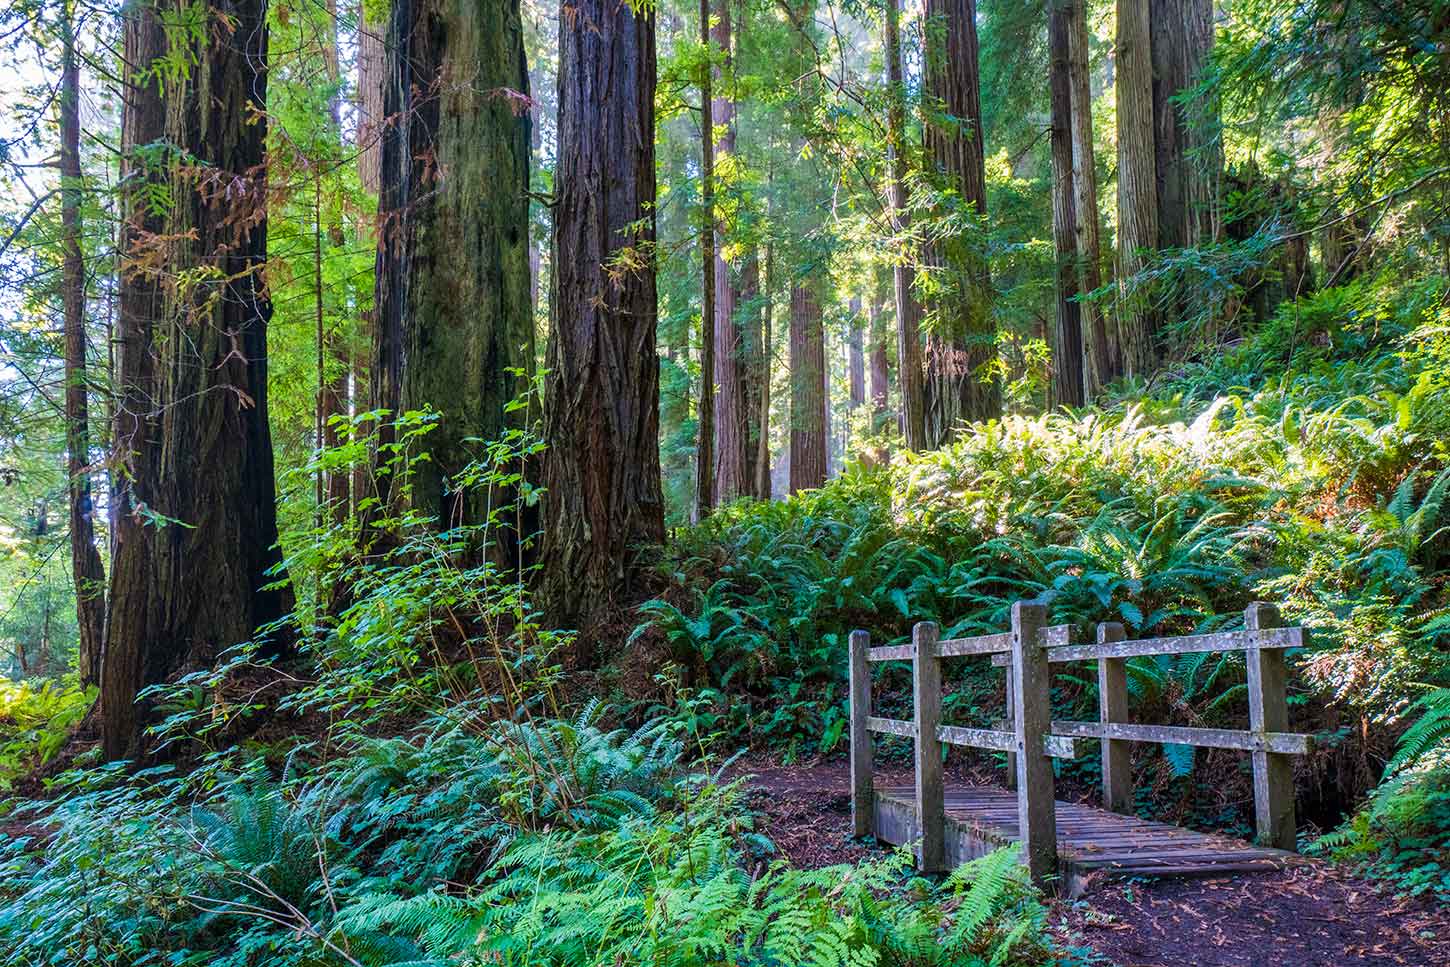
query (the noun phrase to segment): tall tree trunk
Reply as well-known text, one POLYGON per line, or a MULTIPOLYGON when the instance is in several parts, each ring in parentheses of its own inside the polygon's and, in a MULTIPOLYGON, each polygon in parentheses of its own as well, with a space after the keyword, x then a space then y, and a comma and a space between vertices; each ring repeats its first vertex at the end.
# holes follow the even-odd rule
MULTIPOLYGON (((347 351, 335 320, 329 325, 322 266, 326 249, 343 241, 341 217, 334 207, 324 225, 322 164, 330 159, 314 158, 314 275, 318 362, 317 438, 323 447, 335 449, 342 441, 335 420, 345 415, 349 362, 347 351)), ((337 0, 326 0, 324 30, 321 51, 329 82, 339 92, 341 79, 337 34, 337 0)), ((325 474, 323 498, 318 504, 327 503, 332 523, 341 524, 348 519, 350 483, 348 471, 335 471, 325 474)), ((329 102, 330 134, 340 153, 342 145, 341 94, 336 92, 329 102)))
MULTIPOLYGON (((717 233, 715 273, 714 372, 716 387, 714 426, 715 498, 721 503, 754 493, 752 469, 754 464, 751 396, 752 362, 759 349, 749 320, 741 318, 740 308, 748 266, 743 266, 738 279, 723 254, 724 222, 716 220, 717 233)), ((714 96, 712 114, 715 126, 721 131, 718 153, 728 159, 736 152, 735 104, 723 85, 732 63, 732 27, 729 0, 714 0, 710 39, 719 49, 723 68, 713 88, 714 96)))
POLYGON ((757 436, 757 454, 754 466, 755 478, 755 495, 761 499, 770 500, 773 495, 771 467, 770 437, 771 379, 774 359, 773 336, 773 305, 775 269, 773 242, 766 242, 762 303, 760 313, 760 358, 758 372, 759 401, 757 436))
POLYGON ((1074 300, 1079 294, 1079 254, 1077 250, 1078 233, 1076 223, 1072 133, 1072 109, 1070 55, 1071 16, 1070 0, 1050 0, 1048 29, 1050 64, 1051 153, 1053 183, 1053 227, 1057 266, 1056 275, 1056 306, 1053 371, 1051 399, 1054 403, 1081 406, 1084 402, 1082 335, 1080 303, 1074 300))
POLYGON ((1174 100, 1201 81, 1210 56, 1213 41, 1212 0, 1151 0, 1152 96, 1159 248, 1183 248, 1214 240, 1216 216, 1214 200, 1222 172, 1221 153, 1215 150, 1211 119, 1205 116, 1202 104, 1185 105, 1174 100))
POLYGON ((628 594, 641 558, 663 543, 664 531, 659 449, 659 367, 656 350, 654 103, 656 72, 654 13, 608 0, 584 0, 561 14, 558 95, 558 163, 556 168, 550 341, 546 406, 544 597, 553 620, 582 627, 591 623, 619 597, 628 594))
POLYGON ((886 330, 881 293, 873 290, 867 303, 868 307, 870 348, 870 393, 873 411, 873 431, 879 430, 882 418, 889 413, 889 374, 888 351, 889 338, 886 330))
POLYGON ((858 295, 851 300, 851 321, 848 336, 848 352, 849 408, 853 411, 864 404, 866 399, 865 378, 864 331, 861 300, 858 295))
MULTIPOLYGON (((897 320, 898 348, 898 379, 902 402, 901 425, 907 448, 916 452, 926 448, 921 345, 919 336, 921 309, 914 292, 915 273, 910 254, 903 241, 894 257, 894 291, 897 320)), ((906 183, 906 132, 903 75, 902 71, 898 0, 886 0, 885 49, 887 81, 889 89, 887 128, 888 148, 888 193, 893 229, 904 240, 910 228, 910 214, 906 183)))
POLYGON ((789 354, 791 397, 789 488, 791 493, 824 485, 827 473, 825 356, 823 314, 817 291, 818 279, 808 277, 795 281, 791 293, 789 354))
MULTIPOLYGON (((932 256, 943 276, 944 296, 935 310, 938 319, 928 335, 925 361, 924 410, 927 447, 938 447, 951 440, 961 422, 989 418, 1000 413, 1000 394, 987 366, 995 355, 995 327, 992 315, 990 274, 981 240, 958 236, 934 242, 932 256)), ((975 2, 971 0, 926 0, 926 88, 933 104, 925 131, 927 154, 940 179, 980 216, 986 215, 986 184, 975 2)))
MULTIPOLYGON (((370 213, 377 215, 376 201, 381 194, 382 144, 385 127, 385 96, 387 65, 385 42, 387 23, 374 21, 368 14, 368 3, 360 4, 357 63, 357 127, 355 132, 359 179, 362 186, 375 201, 370 213)), ((350 357, 350 389, 352 414, 356 416, 377 405, 371 371, 375 362, 379 339, 375 304, 359 314, 359 337, 354 343, 350 357)), ((351 513, 361 517, 360 506, 365 497, 377 496, 371 492, 372 477, 366 466, 358 465, 353 472, 351 513)), ((382 226, 380 218, 373 227, 372 234, 380 234, 382 226)))
MULTIPOLYGON (((1093 132, 1089 34, 1084 0, 1065 0, 1068 8, 1070 103, 1072 154, 1072 175, 1079 291, 1086 293, 1095 291, 1102 286, 1097 180, 1093 132)), ((1084 363, 1083 371, 1084 397, 1090 400, 1118 375, 1117 348, 1104 311, 1099 302, 1083 302, 1080 308, 1084 363)))
POLYGON ((1150 41, 1149 0, 1117 0, 1117 21, 1115 94, 1118 126, 1118 337, 1121 367, 1127 376, 1143 376, 1150 372, 1156 360, 1156 321, 1144 293, 1132 291, 1131 278, 1145 267, 1145 253, 1157 248, 1158 219, 1153 128, 1153 70, 1150 41))
POLYGON ((78 671, 82 685, 98 684, 105 617, 104 572, 94 533, 88 402, 85 270, 81 245, 82 228, 81 211, 83 188, 80 154, 79 67, 76 53, 72 2, 62 3, 62 76, 60 108, 62 203, 65 404, 71 563, 78 617, 78 671))
MULTIPOLYGON (((698 410, 698 437, 696 455, 696 517, 702 521, 716 505, 715 483, 716 401, 715 385, 719 366, 717 345, 721 338, 720 321, 717 317, 714 186, 714 131, 712 85, 713 68, 708 61, 701 69, 700 89, 701 107, 701 188, 702 206, 700 234, 702 272, 701 303, 701 391, 698 410)), ((701 43, 706 51, 710 49, 709 0, 700 0, 699 6, 701 43)))
MULTIPOLYGON (((744 469, 743 494, 759 498, 769 498, 769 492, 760 490, 759 464, 763 461, 769 463, 768 448, 762 447, 762 437, 768 426, 768 414, 763 411, 767 405, 769 366, 762 323, 768 312, 768 303, 762 305, 760 260, 753 248, 745 257, 740 274, 737 324, 740 335, 742 407, 739 412, 744 469)), ((717 462, 721 452, 717 447, 717 462)))
POLYGON ((522 412, 511 413, 508 405, 526 391, 535 358, 528 258, 528 187, 529 129, 521 20, 516 0, 395 0, 389 25, 382 167, 381 232, 376 268, 377 362, 373 370, 378 405, 395 410, 436 409, 440 421, 425 442, 431 458, 417 467, 412 503, 447 526, 483 521, 491 497, 480 488, 463 493, 453 480, 479 454, 469 438, 495 440, 521 425, 522 412))
MULTIPOLYGON (((225 5, 205 4, 206 28, 170 56, 188 65, 183 77, 168 76, 164 104, 153 79, 135 75, 126 100, 124 144, 134 177, 135 148, 163 137, 198 164, 169 171, 171 205, 158 238, 147 238, 134 225, 123 234, 122 399, 116 440, 130 485, 123 490, 101 685, 103 747, 110 758, 136 754, 148 711, 136 707, 139 688, 165 679, 187 664, 210 662, 222 648, 251 638, 259 627, 282 617, 291 595, 267 584, 279 579, 272 447, 267 412, 267 326, 271 311, 265 295, 266 211, 265 144, 267 37, 264 0, 240 0, 225 5), (137 315, 138 308, 153 308, 159 290, 159 314, 137 315)), ((155 6, 137 4, 126 27, 127 64, 141 71, 166 49, 155 6)))
POLYGON ((369 4, 362 2, 358 38, 358 109, 356 134, 359 176, 363 188, 375 197, 381 194, 382 144, 386 121, 385 93, 388 73, 385 37, 388 29, 387 22, 378 22, 369 17, 369 4))

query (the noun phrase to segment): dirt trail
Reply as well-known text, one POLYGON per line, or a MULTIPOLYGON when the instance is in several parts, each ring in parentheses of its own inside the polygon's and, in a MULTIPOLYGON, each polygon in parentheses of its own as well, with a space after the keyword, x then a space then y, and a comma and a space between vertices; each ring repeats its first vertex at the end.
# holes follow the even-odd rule
MULTIPOLYGON (((1108 964, 1129 967, 1424 967, 1450 964, 1450 912, 1426 901, 1400 900, 1382 893, 1373 885, 1320 862, 1290 871, 1196 880, 1099 881, 1078 902, 1055 902, 1051 914, 1053 928, 1067 947, 1092 949, 1108 964)), ((740 763, 736 771, 750 775, 751 803, 765 817, 765 831, 792 863, 810 868, 880 855, 881 850, 850 839, 849 771, 843 760, 790 767, 767 761, 740 763)), ((876 781, 911 783, 910 770, 880 770, 876 781)), ((947 780, 972 781, 965 773, 947 780)))

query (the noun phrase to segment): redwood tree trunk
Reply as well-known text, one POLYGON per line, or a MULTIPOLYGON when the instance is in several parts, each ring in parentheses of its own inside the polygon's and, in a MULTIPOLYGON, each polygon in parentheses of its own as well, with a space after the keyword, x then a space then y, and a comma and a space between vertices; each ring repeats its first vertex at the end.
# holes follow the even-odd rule
POLYGON ((1149 0, 1117 0, 1117 22, 1115 91, 1118 131, 1118 227, 1117 274, 1120 281, 1117 314, 1119 352, 1123 372, 1130 376, 1145 376, 1154 366, 1156 325, 1151 308, 1141 292, 1133 292, 1128 279, 1146 266, 1145 254, 1157 246, 1158 219, 1153 128, 1153 77, 1149 21, 1149 0))
MULTIPOLYGON (((756 459, 754 407, 751 395, 758 391, 752 386, 759 338, 749 316, 742 317, 741 306, 745 288, 754 280, 746 277, 753 269, 753 258, 748 258, 737 276, 723 254, 724 223, 717 220, 715 276, 714 369, 716 399, 714 422, 715 497, 720 504, 755 493, 753 469, 756 459)), ((717 155, 729 158, 736 153, 735 104, 723 87, 732 62, 732 26, 729 0, 715 0, 710 37, 712 44, 720 49, 724 67, 713 88, 713 122, 721 132, 717 155)))
MULTIPOLYGON (((716 505, 715 450, 717 408, 715 386, 719 366, 717 346, 721 339, 721 320, 717 317, 716 292, 717 279, 716 266, 714 187, 714 133, 712 81, 713 68, 707 63, 701 71, 701 185, 702 207, 700 233, 702 276, 701 299, 701 392, 698 409, 698 434, 696 456, 696 518, 703 520, 716 505)), ((700 0, 699 6, 701 43, 707 52, 710 46, 709 0, 700 0)))
MULTIPOLYGON (((938 318, 927 339, 924 408, 927 447, 938 447, 951 440, 961 422, 990 418, 1000 413, 1000 394, 987 366, 995 355, 995 327, 992 316, 990 276, 981 240, 957 235, 935 242, 932 254, 943 276, 944 297, 936 309, 938 318)), ((979 215, 986 214, 986 184, 975 2, 971 0, 926 0, 927 42, 925 79, 933 110, 925 129, 926 150, 939 178, 979 215)))
POLYGON ((819 280, 808 278, 798 280, 792 287, 791 297, 789 354, 791 397, 789 488, 792 493, 824 486, 827 470, 826 432, 825 352, 822 308, 815 288, 819 280))
POLYGON ((452 479, 480 454, 470 437, 492 442, 520 424, 522 413, 510 413, 507 406, 527 389, 534 358, 527 215, 529 140, 522 30, 517 0, 395 0, 388 34, 380 211, 381 235, 376 267, 377 362, 373 371, 377 405, 396 410, 436 409, 441 420, 425 442, 432 459, 418 466, 412 502, 447 526, 483 520, 490 498, 480 487, 462 494, 452 479))
MULTIPOLYGON (((898 379, 902 402, 901 427, 907 449, 918 451, 926 448, 921 347, 919 335, 921 308, 914 294, 915 271, 904 242, 896 254, 894 268, 894 291, 897 320, 898 350, 898 379)), ((887 127, 888 149, 888 195, 894 230, 903 238, 910 228, 910 214, 906 183, 906 149, 904 87, 902 72, 898 0, 887 0, 885 23, 885 56, 889 93, 887 127)))
POLYGON ((1188 248, 1213 239, 1216 216, 1213 203, 1221 171, 1221 154, 1214 149, 1210 118, 1204 115, 1201 104, 1187 105, 1173 101, 1185 90, 1200 83, 1211 52, 1213 37, 1211 0, 1151 0, 1150 9, 1153 83, 1152 88, 1157 206, 1159 221, 1157 243, 1160 248, 1188 248))
MULTIPOLYGON (((168 179, 172 205, 161 223, 162 237, 148 239, 148 217, 133 202, 122 240, 121 386, 116 441, 129 486, 122 489, 102 679, 102 739, 107 757, 133 756, 140 750, 140 729, 151 715, 135 701, 140 687, 164 680, 185 666, 210 662, 225 647, 252 638, 258 627, 277 620, 290 605, 289 593, 262 585, 279 580, 272 448, 267 415, 267 326, 271 311, 265 295, 266 200, 265 143, 267 37, 264 0, 242 0, 222 7, 208 2, 203 40, 189 39, 184 77, 167 76, 164 103, 153 79, 135 81, 126 100, 123 141, 131 177, 168 179), (134 148, 156 141, 159 134, 202 165, 138 172, 134 148), (159 259, 147 244, 162 246, 159 259)), ((124 37, 128 64, 151 64, 166 48, 155 5, 133 6, 124 37)))
POLYGON ((1050 63, 1051 151, 1053 182, 1053 228, 1057 262, 1056 281, 1057 297, 1051 398, 1054 403, 1081 406, 1084 402, 1082 338, 1080 304, 1073 299, 1079 294, 1079 283, 1073 159, 1070 54, 1071 15, 1067 0, 1052 0, 1049 6, 1048 30, 1050 63))
MULTIPOLYGON (((773 362, 773 333, 774 255, 773 243, 766 244, 762 291, 758 293, 761 303, 759 314, 759 351, 754 368, 755 378, 753 383, 758 401, 755 417, 755 446, 756 454, 753 466, 755 497, 768 500, 773 496, 772 487, 770 440, 771 378, 773 362)), ((752 258, 751 265, 755 266, 758 278, 759 268, 752 258)), ((752 288, 748 290, 754 298, 758 294, 752 288)))
POLYGON ((860 297, 853 297, 851 304, 851 321, 848 336, 848 357, 849 407, 853 411, 864 404, 866 396, 865 381, 864 333, 863 320, 861 314, 862 306, 860 297))
MULTIPOLYGON (((1071 140, 1072 144, 1072 169, 1079 290, 1084 293, 1096 291, 1102 286, 1097 180, 1092 121, 1092 98, 1089 74, 1090 47, 1084 0, 1065 0, 1068 11, 1071 140)), ((1084 397, 1090 399, 1118 375, 1117 349, 1107 315, 1099 302, 1085 302, 1080 305, 1084 363, 1084 397)))
POLYGON ((91 479, 85 303, 85 273, 81 243, 82 230, 81 209, 83 186, 80 158, 79 69, 75 46, 72 3, 62 4, 63 67, 60 106, 63 271, 65 403, 70 543, 79 632, 78 671, 82 685, 98 684, 104 626, 105 608, 103 563, 95 541, 91 479))
MULTIPOLYGON (((344 241, 340 216, 335 212, 329 214, 329 224, 323 225, 323 198, 320 159, 315 174, 314 238, 315 246, 314 277, 319 369, 318 378, 317 436, 325 448, 336 448, 342 441, 336 421, 347 413, 345 407, 350 359, 335 317, 329 322, 328 304, 337 302, 326 297, 322 268, 325 249, 344 241)), ((332 522, 339 525, 346 522, 349 512, 350 476, 345 470, 326 474, 325 497, 332 522)), ((337 35, 337 0, 326 0, 326 36, 322 38, 322 53, 330 84, 340 86, 341 79, 337 35)), ((330 132, 339 151, 342 147, 341 109, 340 94, 334 94, 329 103, 330 132)))
MULTIPOLYGON (((744 465, 743 496, 768 497, 768 492, 762 493, 758 486, 759 479, 758 466, 761 460, 769 462, 768 452, 761 449, 764 395, 767 391, 768 365, 764 344, 760 262, 752 249, 743 260, 739 282, 739 300, 736 315, 736 329, 739 333, 741 406, 738 413, 744 465)), ((721 452, 717 447, 717 462, 721 452)))
POLYGON ((888 353, 889 337, 886 330, 882 300, 879 292, 873 292, 867 304, 869 320, 870 395, 873 409, 873 430, 879 430, 882 418, 889 413, 889 370, 888 353))
POLYGON ((543 592, 553 621, 587 626, 629 591, 640 560, 663 542, 664 530, 658 432, 659 368, 656 350, 654 103, 656 73, 654 13, 609 0, 585 0, 561 14, 558 95, 559 156, 556 170, 550 343, 546 403, 545 503, 543 592))
POLYGON ((359 178, 364 189, 376 197, 381 190, 382 140, 385 129, 385 97, 387 66, 385 39, 388 25, 369 18, 369 3, 361 5, 361 20, 358 31, 358 109, 356 139, 357 143, 359 178))

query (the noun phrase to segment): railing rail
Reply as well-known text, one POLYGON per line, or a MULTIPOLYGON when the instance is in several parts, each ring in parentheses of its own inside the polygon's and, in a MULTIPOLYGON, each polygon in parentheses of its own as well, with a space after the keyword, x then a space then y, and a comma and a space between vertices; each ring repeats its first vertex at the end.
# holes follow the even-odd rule
POLYGON ((941 871, 946 861, 942 745, 958 745, 1008 753, 1009 784, 1017 790, 1019 830, 1025 862, 1035 880, 1045 881, 1057 870, 1054 777, 1050 757, 1075 758, 1077 739, 1099 739, 1102 747, 1103 800, 1107 809, 1131 813, 1132 787, 1128 742, 1150 742, 1245 750, 1253 759, 1256 825, 1261 844, 1292 850, 1296 842, 1291 756, 1310 752, 1313 736, 1288 732, 1283 651, 1305 645, 1304 629, 1284 627, 1276 607, 1258 602, 1246 609, 1243 630, 1200 635, 1128 640, 1120 623, 1098 624, 1095 644, 1069 644, 1070 625, 1046 626, 1044 606, 1019 601, 1012 606, 1010 632, 940 641, 935 623, 917 623, 910 644, 872 647, 865 631, 850 635, 850 721, 853 827, 857 837, 873 833, 875 800, 872 772, 871 733, 886 733, 914 740, 915 802, 921 840, 917 862, 923 871, 941 871), (1135 656, 1242 650, 1248 671, 1250 729, 1240 730, 1129 723, 1126 661, 1135 656), (941 660, 969 656, 990 656, 993 665, 1006 667, 1007 720, 1001 729, 968 728, 941 724, 941 660), (1098 663, 1099 721, 1094 723, 1050 719, 1050 664, 1094 660, 1098 663), (913 717, 910 721, 871 715, 871 663, 903 660, 912 662, 913 717))

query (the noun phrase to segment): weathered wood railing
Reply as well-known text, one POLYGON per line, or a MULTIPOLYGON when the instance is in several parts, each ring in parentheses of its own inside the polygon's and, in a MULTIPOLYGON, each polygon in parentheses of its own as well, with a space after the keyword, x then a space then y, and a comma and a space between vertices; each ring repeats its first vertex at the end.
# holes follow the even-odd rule
POLYGON ((1055 874, 1057 841, 1052 757, 1075 757, 1077 737, 1102 740, 1104 803, 1112 811, 1131 812, 1132 788, 1127 743, 1136 741, 1248 750, 1252 754, 1258 839, 1263 845, 1293 850, 1296 837, 1290 755, 1307 753, 1313 737, 1288 732, 1283 650, 1304 645, 1303 629, 1283 627, 1276 607, 1259 603, 1247 608, 1243 631, 1127 641, 1120 623, 1099 624, 1096 645, 1068 644, 1069 626, 1045 626, 1045 607, 1020 601, 1012 606, 1010 632, 940 641, 935 623, 917 623, 910 644, 872 648, 863 630, 850 635, 850 734, 854 833, 859 836, 872 835, 875 809, 871 732, 914 738, 915 803, 920 839, 918 859, 922 871, 939 871, 945 866, 945 819, 942 745, 947 744, 1007 752, 1009 779, 1017 792, 1019 830, 1025 864, 1039 882, 1055 874), (1251 727, 1247 731, 1135 724, 1128 722, 1126 660, 1140 656, 1225 651, 1245 652, 1251 727), (982 655, 1007 669, 1007 727, 999 730, 973 729, 941 724, 941 660, 982 655), (1052 721, 1049 702, 1051 663, 1095 660, 1098 664, 1100 709, 1099 722, 1052 721), (907 721, 871 715, 871 663, 910 659, 913 667, 913 720, 907 721))

